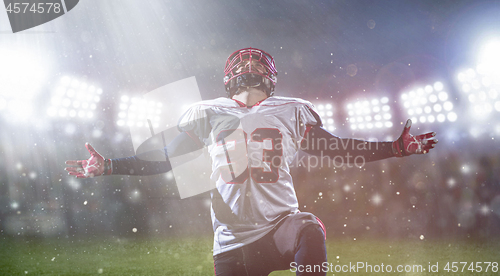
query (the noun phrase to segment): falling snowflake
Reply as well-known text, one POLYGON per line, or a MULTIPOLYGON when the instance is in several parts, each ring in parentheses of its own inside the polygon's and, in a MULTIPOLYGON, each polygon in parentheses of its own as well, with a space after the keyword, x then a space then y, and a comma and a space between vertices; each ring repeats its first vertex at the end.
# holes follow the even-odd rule
POLYGON ((481 205, 480 212, 480 213, 484 215, 488 215, 490 213, 490 209, 487 205, 483 205, 482 207, 481 205))
POLYGON ((468 174, 471 170, 470 166, 466 165, 462 166, 461 170, 463 174, 468 174))
POLYGON ((456 180, 453 178, 449 178, 447 181, 447 185, 449 188, 453 188, 456 184, 456 180))
POLYGON ((345 192, 349 192, 350 190, 351 189, 349 185, 345 185, 343 188, 343 189, 345 192))
POLYGON ((382 197, 378 194, 376 194, 372 196, 371 200, 374 205, 380 205, 382 201, 382 197))

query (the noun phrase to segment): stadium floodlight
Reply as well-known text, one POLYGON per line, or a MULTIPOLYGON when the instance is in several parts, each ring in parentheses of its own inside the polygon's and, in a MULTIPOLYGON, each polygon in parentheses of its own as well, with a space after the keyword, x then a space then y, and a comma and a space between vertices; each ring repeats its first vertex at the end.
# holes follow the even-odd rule
POLYGON ((0 95, 4 96, 7 99, 32 99, 40 90, 48 73, 48 66, 50 63, 46 62, 43 57, 46 56, 41 53, 37 53, 32 49, 28 50, 16 49, 0 49, 0 82, 3 86, 0 90, 0 95))
POLYGON ((78 79, 65 76, 60 79, 58 86, 54 89, 47 112, 50 117, 91 119, 94 115, 97 105, 100 102, 102 91, 103 90, 78 79))
POLYGON ((481 120, 485 121, 492 116, 493 112, 500 112, 500 55, 498 49, 500 49, 500 39, 490 41, 483 46, 479 52, 478 61, 476 68, 465 69, 457 74, 458 83, 462 94, 464 95, 467 105, 467 110, 471 118, 475 120, 481 120))
POLYGON ((500 76, 500 55, 499 51, 500 47, 500 40, 492 40, 484 44, 482 48, 479 53, 477 70, 480 75, 492 77, 493 80, 498 80, 500 76))
POLYGON ((390 128, 393 126, 392 119, 392 115, 391 108, 389 104, 389 97, 382 97, 369 100, 358 100, 347 104, 346 107, 348 115, 348 120, 350 124, 350 128, 353 130, 368 130, 375 129, 390 128))
POLYGON ((6 48, 2 47, 0 50, 0 82, 1 86, 0 93, 0 112, 6 122, 10 124, 25 123, 30 121, 34 112, 34 100, 37 94, 41 91, 47 76, 50 71, 50 62, 47 61, 47 54, 42 53, 42 51, 37 49, 22 49, 6 48))
POLYGON ((162 112, 163 104, 159 102, 153 101, 149 101, 145 99, 137 97, 131 97, 124 95, 120 99, 117 124, 118 126, 139 127, 148 127, 158 128, 160 121, 160 116, 162 112))
MULTIPOLYGON (((495 75, 497 73, 491 65, 483 66, 485 64, 479 64, 476 70, 471 68, 458 73, 457 78, 459 82, 460 90, 467 100, 467 108, 472 118, 485 120, 485 119, 489 118, 494 111, 500 112, 500 80, 495 75), (486 68, 492 69, 492 71, 486 70, 486 68)), ((500 64, 496 65, 500 68, 500 64)))
POLYGON ((450 97, 443 83, 438 81, 431 85, 416 88, 408 92, 401 94, 402 104, 407 114, 412 120, 415 123, 432 123, 437 122, 441 123, 447 121, 452 122, 456 121, 458 116, 454 111, 454 105, 450 99, 450 97))
POLYGON ((335 114, 334 106, 330 103, 319 103, 314 105, 318 108, 317 109, 319 114, 317 114, 321 117, 323 125, 328 131, 333 131, 337 128, 335 127, 334 112, 335 114))

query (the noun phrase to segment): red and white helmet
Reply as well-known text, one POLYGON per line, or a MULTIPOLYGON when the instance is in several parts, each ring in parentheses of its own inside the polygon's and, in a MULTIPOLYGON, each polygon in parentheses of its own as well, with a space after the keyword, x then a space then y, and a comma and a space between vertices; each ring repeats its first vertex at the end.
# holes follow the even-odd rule
POLYGON ((254 48, 245 48, 236 51, 229 56, 226 62, 224 72, 224 82, 226 91, 230 99, 233 95, 238 94, 239 87, 259 87, 266 91, 268 96, 272 96, 277 80, 277 72, 274 60, 271 55, 264 51, 254 48))

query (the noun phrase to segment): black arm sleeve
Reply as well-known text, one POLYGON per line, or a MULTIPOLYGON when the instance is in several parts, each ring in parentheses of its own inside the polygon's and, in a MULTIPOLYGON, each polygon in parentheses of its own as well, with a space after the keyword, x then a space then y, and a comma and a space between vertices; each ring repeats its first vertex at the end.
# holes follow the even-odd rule
POLYGON ((363 157, 365 162, 368 162, 389 158, 394 156, 392 146, 392 142, 372 142, 350 138, 340 138, 332 134, 321 127, 317 126, 313 126, 310 130, 301 144, 301 149, 309 154, 317 156, 327 156, 333 159, 339 156, 348 162, 354 163, 357 157, 363 157))
POLYGON ((164 173, 170 171, 172 168, 168 157, 173 157, 191 153, 203 147, 203 145, 200 141, 196 141, 197 138, 190 135, 186 132, 181 132, 172 142, 167 145, 165 149, 160 149, 146 152, 130 157, 111 159, 112 165, 112 174, 117 175, 151 175, 164 173), (147 161, 150 160, 161 160, 163 159, 166 161, 147 161))

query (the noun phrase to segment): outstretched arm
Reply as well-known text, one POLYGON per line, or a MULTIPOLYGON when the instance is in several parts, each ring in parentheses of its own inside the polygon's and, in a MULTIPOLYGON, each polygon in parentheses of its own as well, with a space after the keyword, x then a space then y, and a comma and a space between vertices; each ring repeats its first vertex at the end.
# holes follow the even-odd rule
POLYGON ((438 139, 434 138, 437 134, 435 132, 431 132, 415 136, 414 136, 409 133, 412 123, 411 119, 408 119, 401 135, 397 140, 392 143, 393 148, 394 156, 399 157, 407 156, 413 154, 423 154, 427 153, 431 149, 438 143, 438 139))
POLYGON ((96 176, 113 174, 118 175, 150 175, 164 173, 171 170, 171 166, 169 158, 193 152, 204 147, 200 141, 195 141, 196 138, 186 132, 181 132, 172 142, 167 145, 166 150, 162 149, 145 152, 137 155, 123 158, 111 159, 106 159, 94 149, 91 145, 87 143, 86 147, 90 154, 90 158, 86 160, 69 160, 65 162, 69 166, 64 169, 70 174, 78 178, 87 178, 96 176), (158 154, 165 158, 165 161, 147 161, 157 159, 158 154))
POLYGON ((350 138, 340 138, 317 126, 313 126, 307 134, 301 145, 301 149, 307 153, 318 156, 327 156, 331 158, 349 156, 354 158, 359 156, 364 158, 365 162, 375 161, 392 157, 401 157, 413 154, 423 154, 428 152, 439 141, 434 138, 436 134, 432 132, 415 136, 410 134, 411 120, 408 120, 401 135, 396 141, 382 142, 372 142, 350 138))

